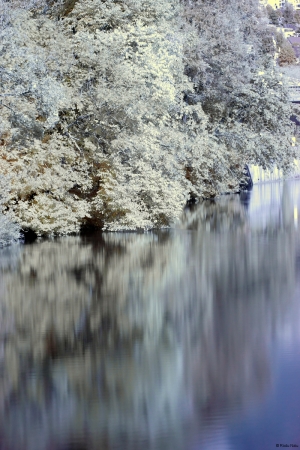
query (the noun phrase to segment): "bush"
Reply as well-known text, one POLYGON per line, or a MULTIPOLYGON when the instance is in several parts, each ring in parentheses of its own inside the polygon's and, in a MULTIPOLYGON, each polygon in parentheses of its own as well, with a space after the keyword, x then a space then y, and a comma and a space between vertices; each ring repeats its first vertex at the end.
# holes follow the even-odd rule
POLYGON ((3 203, 7 198, 9 189, 8 186, 8 180, 4 177, 0 175, 0 248, 11 244, 19 240, 21 236, 20 232, 20 228, 18 224, 13 220, 12 216, 10 217, 2 212, 3 203))
POLYGON ((290 43, 286 40, 282 43, 282 44, 280 48, 280 54, 279 52, 278 62, 280 66, 292 65, 293 64, 297 61, 294 51, 290 43))
POLYGON ((20 229, 18 225, 9 220, 9 218, 2 213, 0 213, 0 248, 18 241, 21 237, 20 233, 20 229))

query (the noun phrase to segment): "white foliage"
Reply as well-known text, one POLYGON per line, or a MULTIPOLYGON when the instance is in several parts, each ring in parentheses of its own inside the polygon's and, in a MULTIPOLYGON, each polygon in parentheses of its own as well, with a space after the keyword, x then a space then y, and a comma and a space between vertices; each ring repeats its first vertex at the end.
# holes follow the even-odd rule
POLYGON ((20 232, 20 227, 15 223, 14 218, 11 214, 9 215, 5 215, 2 210, 3 208, 3 202, 7 201, 8 193, 8 180, 1 176, 0 177, 0 193, 1 191, 0 198, 0 248, 11 244, 18 241, 21 237, 20 232))
POLYGON ((178 220, 183 207, 190 197, 210 197, 222 192, 237 191, 243 166, 247 162, 258 162, 262 165, 288 167, 290 159, 287 98, 273 67, 261 54, 263 32, 256 24, 256 35, 245 37, 247 26, 261 21, 255 0, 244 0, 236 11, 232 1, 226 10, 221 0, 214 7, 206 1, 192 3, 193 21, 189 22, 189 12, 176 0, 169 1, 145 0, 137 2, 125 0, 121 4, 113 0, 78 0, 73 2, 59 2, 43 10, 41 2, 33 9, 17 2, 7 13, 1 29, 0 99, 1 123, 0 172, 11 177, 11 189, 5 204, 7 209, 14 213, 23 228, 32 229, 39 234, 58 234, 78 231, 83 224, 92 224, 111 230, 162 227, 178 220), (264 78, 258 76, 260 66, 264 66, 264 78), (194 77, 187 73, 187 66, 194 70, 194 77), (187 101, 188 96, 197 100, 187 101))

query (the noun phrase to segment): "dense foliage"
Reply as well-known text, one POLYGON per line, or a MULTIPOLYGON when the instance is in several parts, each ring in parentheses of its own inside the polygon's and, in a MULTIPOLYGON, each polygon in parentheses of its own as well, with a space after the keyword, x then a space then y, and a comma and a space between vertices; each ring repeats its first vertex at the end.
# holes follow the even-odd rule
POLYGON ((10 180, 10 188, 2 195, 6 213, 14 216, 24 229, 31 229, 40 234, 58 234, 78 231, 82 225, 89 224, 112 230, 160 227, 169 225, 179 218, 187 199, 214 196, 220 192, 238 191, 244 164, 254 162, 270 169, 275 165, 288 170, 294 155, 291 145, 290 110, 286 91, 274 66, 272 38, 266 30, 266 21, 255 0, 242 0, 237 4, 232 0, 198 0, 180 3, 176 0, 72 0, 40 2, 2 2, 1 30, 0 97, 0 172, 10 180))

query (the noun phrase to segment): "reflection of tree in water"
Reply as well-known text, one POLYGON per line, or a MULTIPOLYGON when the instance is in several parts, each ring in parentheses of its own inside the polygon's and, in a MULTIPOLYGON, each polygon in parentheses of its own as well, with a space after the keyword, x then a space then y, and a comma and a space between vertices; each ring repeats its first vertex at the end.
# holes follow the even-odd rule
POLYGON ((186 221, 190 229, 194 230, 191 260, 197 259, 199 267, 205 267, 209 282, 213 287, 213 298, 210 325, 199 328, 193 343, 190 338, 186 357, 192 362, 189 382, 194 388, 193 396, 197 409, 203 410, 204 403, 207 415, 213 414, 224 405, 245 402, 255 395, 260 395, 269 383, 268 352, 268 344, 272 337, 280 332, 287 306, 286 302, 292 295, 295 284, 295 270, 296 246, 292 210, 287 208, 288 199, 284 197, 277 222, 270 223, 268 229, 256 229, 254 233, 250 228, 245 211, 241 211, 239 219, 238 214, 240 206, 236 198, 232 197, 226 202, 224 198, 220 206, 222 220, 218 220, 219 205, 210 203, 207 207, 203 204, 193 212, 187 212, 186 221), (228 214, 223 212, 228 208, 228 214))
POLYGON ((164 433, 168 436, 168 443, 161 441, 155 448, 184 448, 182 430, 183 416, 195 414, 198 422, 217 413, 220 408, 242 403, 264 391, 269 383, 268 342, 280 328, 294 284, 295 237, 288 219, 270 225, 270 233, 250 230, 246 213, 236 197, 215 203, 203 203, 184 216, 182 229, 171 232, 140 234, 105 234, 94 237, 62 239, 24 247, 19 264, 14 270, 3 269, 3 284, 2 305, 13 319, 14 327, 5 338, 0 404, 6 402, 6 409, 1 408, 0 433, 12 449, 19 448, 18 444, 23 438, 29 449, 58 448, 74 435, 80 435, 90 448, 99 448, 100 441, 109 448, 118 442, 123 442, 123 448, 135 448, 132 439, 155 439, 164 433))

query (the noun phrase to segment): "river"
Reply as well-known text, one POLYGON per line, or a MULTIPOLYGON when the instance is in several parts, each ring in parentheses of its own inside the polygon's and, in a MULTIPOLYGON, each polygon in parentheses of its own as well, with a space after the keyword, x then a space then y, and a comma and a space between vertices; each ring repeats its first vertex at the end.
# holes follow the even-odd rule
POLYGON ((300 446, 300 180, 255 186, 252 192, 202 202, 186 210, 180 223, 172 229, 145 233, 94 233, 12 246, 0 251, 0 450, 272 450, 281 444, 300 446))

